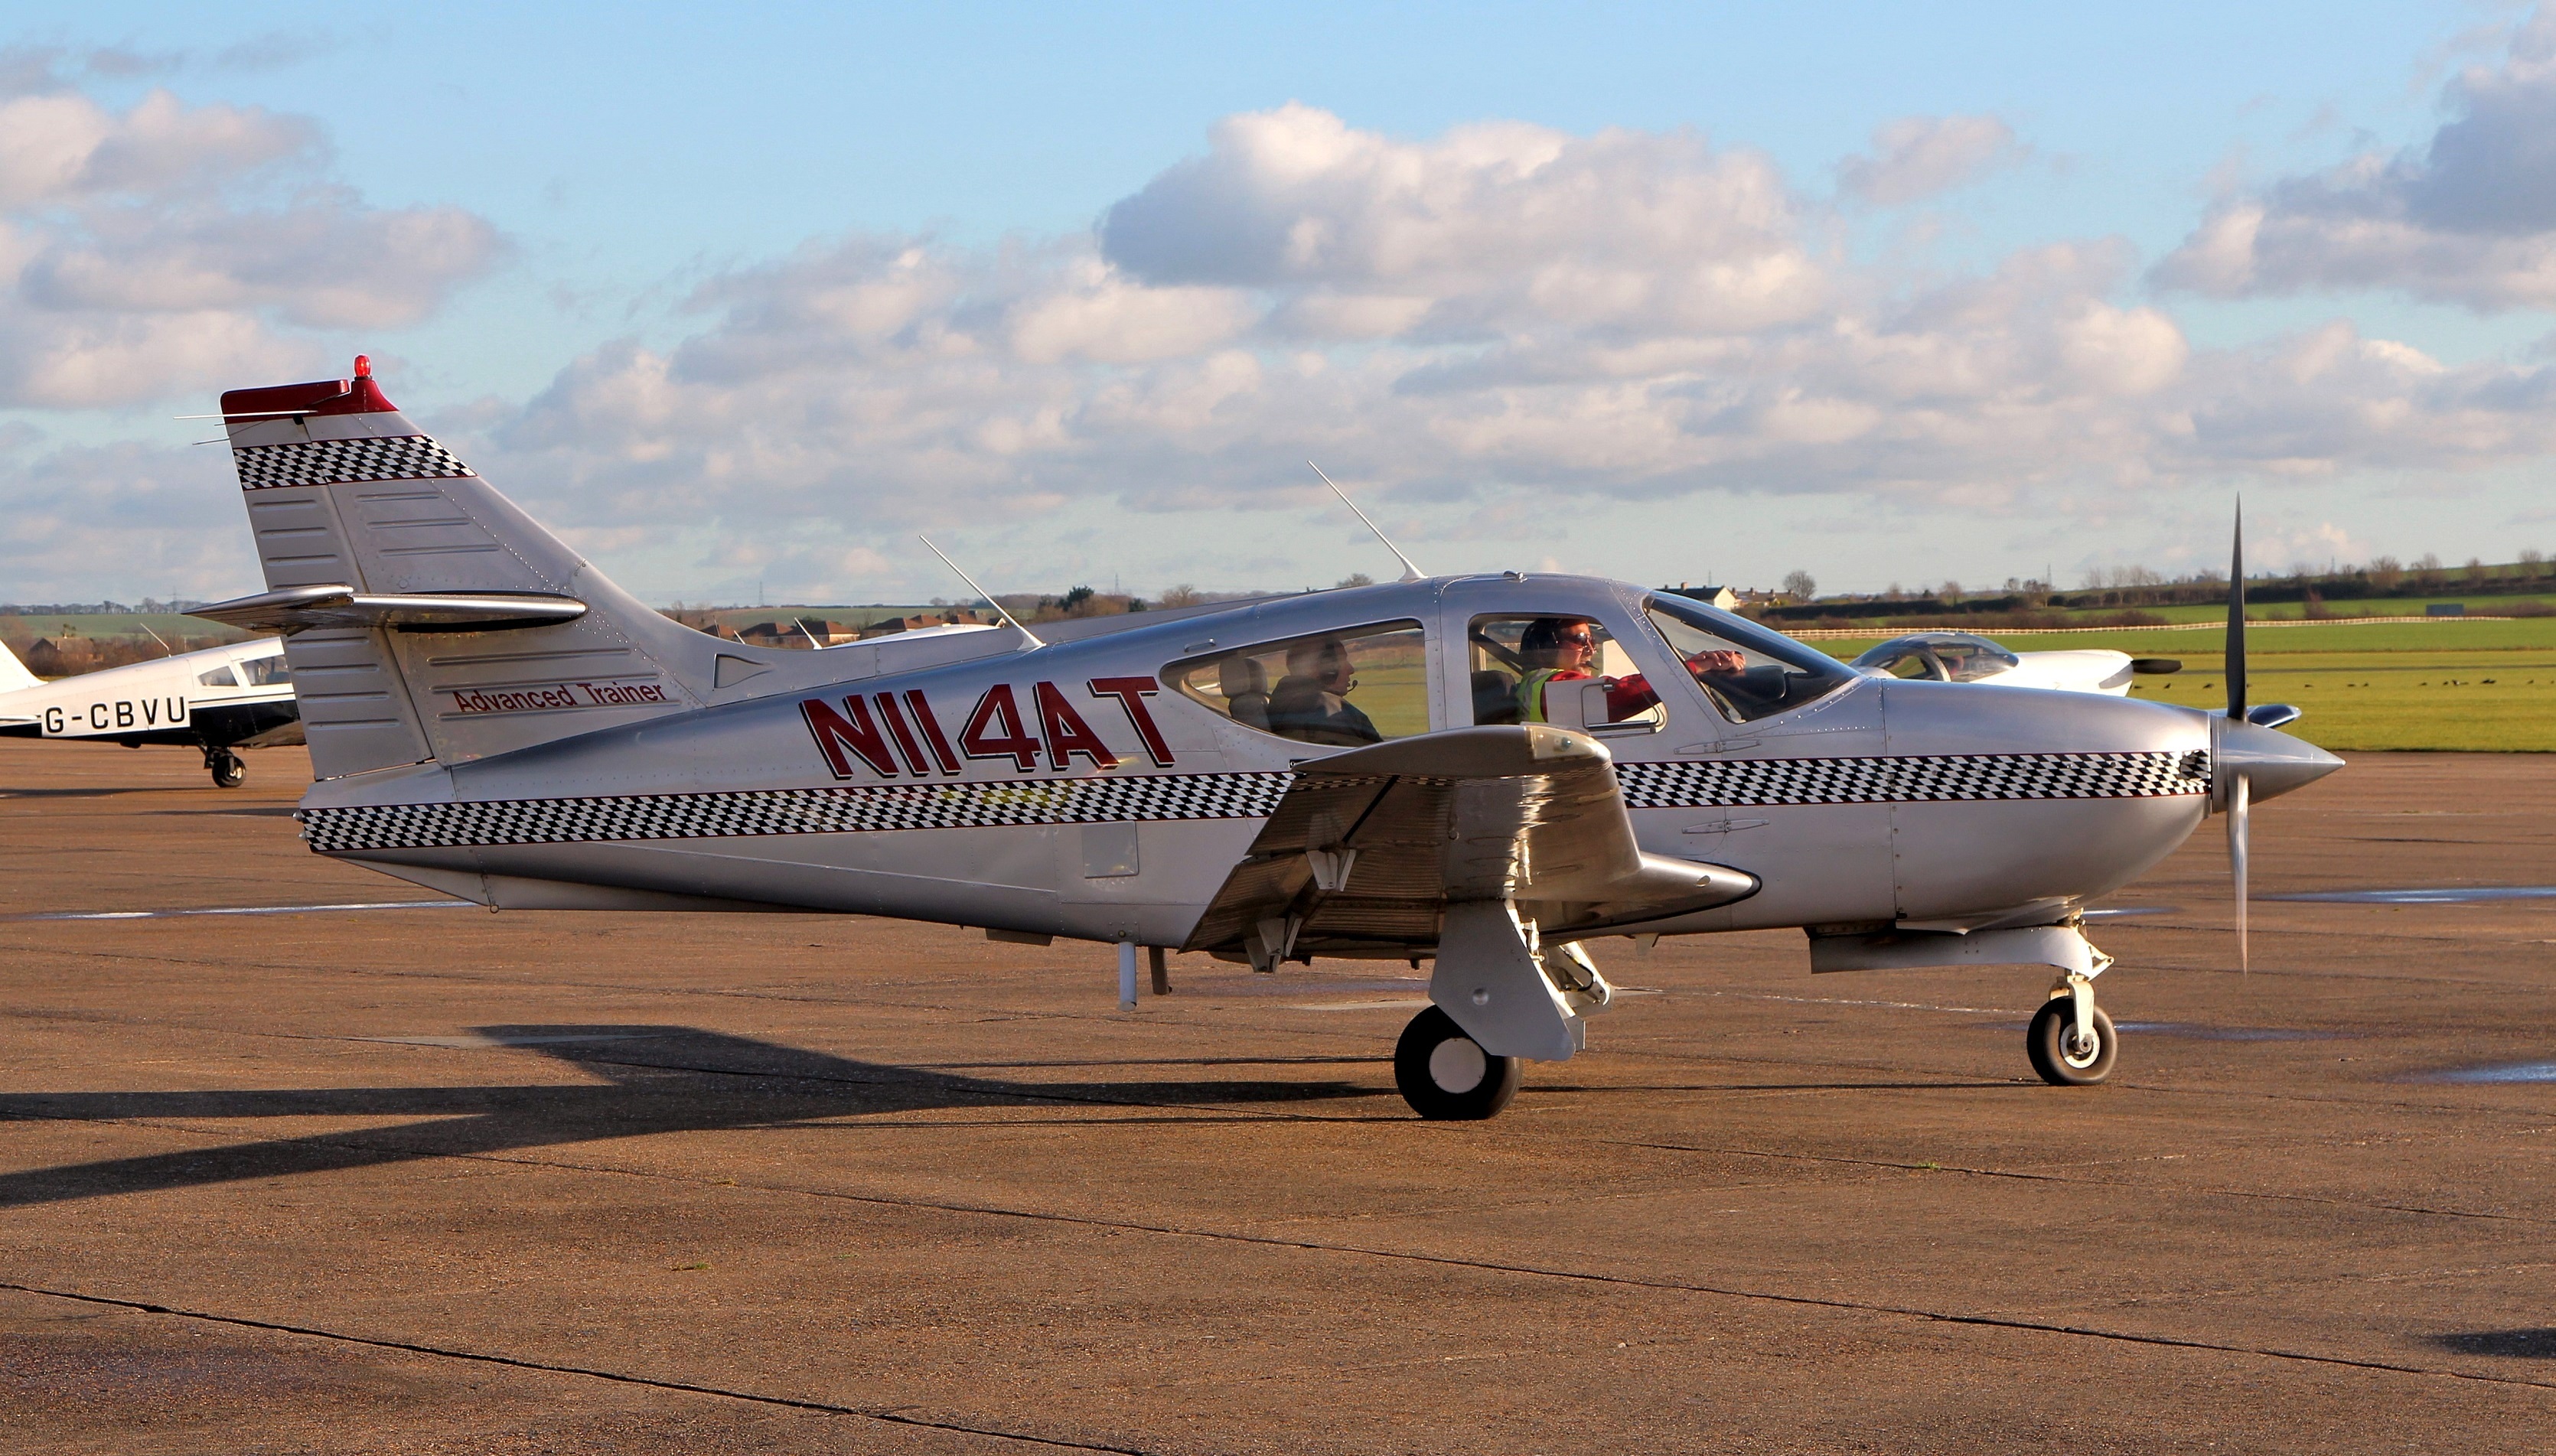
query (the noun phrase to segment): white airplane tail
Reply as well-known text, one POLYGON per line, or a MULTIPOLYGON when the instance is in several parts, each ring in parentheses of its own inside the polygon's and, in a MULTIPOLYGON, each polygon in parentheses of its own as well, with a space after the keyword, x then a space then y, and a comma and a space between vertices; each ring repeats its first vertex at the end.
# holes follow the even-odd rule
POLYGON ((671 621, 623 591, 395 411, 358 358, 355 378, 224 393, 221 406, 270 596, 294 588, 338 587, 340 594, 301 593, 339 610, 302 609, 286 645, 317 776, 325 779, 434 761, 452 764, 705 704, 727 673, 753 669, 733 646, 671 621), (365 597, 471 594, 482 608, 466 627, 366 604, 365 597), (485 598, 540 598, 524 622, 490 622, 485 598), (585 604, 582 616, 557 621, 562 597, 585 604))
POLYGON ((28 687, 41 685, 43 680, 27 668, 5 645, 0 645, 0 692, 14 691, 28 687))

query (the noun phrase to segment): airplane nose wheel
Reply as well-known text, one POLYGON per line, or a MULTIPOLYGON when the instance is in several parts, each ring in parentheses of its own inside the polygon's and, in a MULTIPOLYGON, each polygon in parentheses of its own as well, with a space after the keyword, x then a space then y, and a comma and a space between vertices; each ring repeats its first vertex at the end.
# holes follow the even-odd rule
POLYGON ((239 788, 245 779, 245 765, 238 755, 226 748, 206 750, 205 765, 215 786, 224 789, 239 788))
POLYGON ((2093 1085, 2106 1080, 2113 1066, 2119 1043, 2109 1017, 2100 1007, 2091 1011, 2091 1037, 2080 1036, 2071 996, 2059 995, 2045 1002, 2027 1028, 2027 1054, 2036 1073, 2052 1085, 2071 1086, 2093 1085))
POLYGON ((1427 1120, 1480 1120, 1492 1117, 1507 1105, 1519 1087, 1522 1065, 1520 1058, 1487 1054, 1442 1010, 1432 1005, 1413 1019, 1401 1035, 1395 1051, 1396 1084, 1414 1111, 1427 1120))

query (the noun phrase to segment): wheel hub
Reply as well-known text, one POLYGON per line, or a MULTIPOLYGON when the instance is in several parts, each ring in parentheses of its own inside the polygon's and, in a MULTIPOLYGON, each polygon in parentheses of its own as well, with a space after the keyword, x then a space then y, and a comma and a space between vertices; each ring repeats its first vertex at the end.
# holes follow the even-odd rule
POLYGON ((1432 1082, 1445 1093, 1458 1094, 1470 1092, 1480 1086, 1488 1071, 1488 1058, 1479 1045, 1468 1037, 1458 1036, 1441 1042, 1431 1051, 1428 1066, 1432 1082))

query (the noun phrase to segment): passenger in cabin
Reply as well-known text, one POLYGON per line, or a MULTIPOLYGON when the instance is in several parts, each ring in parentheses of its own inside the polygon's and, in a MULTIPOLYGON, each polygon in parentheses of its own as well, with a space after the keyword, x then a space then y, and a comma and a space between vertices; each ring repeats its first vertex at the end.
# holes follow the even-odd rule
POLYGON ((1347 645, 1336 636, 1301 641, 1287 649, 1287 673, 1267 695, 1267 728, 1276 735, 1309 743, 1351 747, 1382 742, 1382 736, 1367 715, 1346 700, 1356 684, 1347 645))
MULTIPOLYGON (((1598 676, 1592 670, 1599 653, 1595 625, 1584 618, 1544 617, 1530 623, 1520 639, 1519 654, 1526 670, 1516 688, 1520 722, 1547 722, 1547 686, 1556 681, 1588 680, 1598 676)), ((1607 723, 1627 720, 1658 703, 1660 698, 1641 673, 1624 677, 1601 679, 1606 683, 1607 723)), ((1687 662, 1699 677, 1741 672, 1746 667, 1744 656, 1734 650, 1698 653, 1687 662)))

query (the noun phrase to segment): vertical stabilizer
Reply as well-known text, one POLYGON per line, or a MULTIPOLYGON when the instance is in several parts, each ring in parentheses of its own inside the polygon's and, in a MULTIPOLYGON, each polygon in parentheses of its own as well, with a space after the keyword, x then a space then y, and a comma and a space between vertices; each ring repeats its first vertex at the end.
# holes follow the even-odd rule
POLYGON ((5 645, 0 645, 0 692, 7 692, 42 685, 43 680, 26 667, 5 645))
POLYGON ((23 688, 41 685, 43 680, 30 671, 4 645, 0 645, 0 692, 16 691, 23 688))
POLYGON ((354 379, 226 392, 221 407, 268 588, 342 585, 360 593, 536 593, 576 597, 589 609, 574 622, 493 630, 433 631, 389 626, 312 629, 289 636, 287 646, 316 774, 324 779, 427 762, 457 763, 702 705, 715 685, 717 641, 671 621, 624 592, 396 411, 358 357, 354 379))

